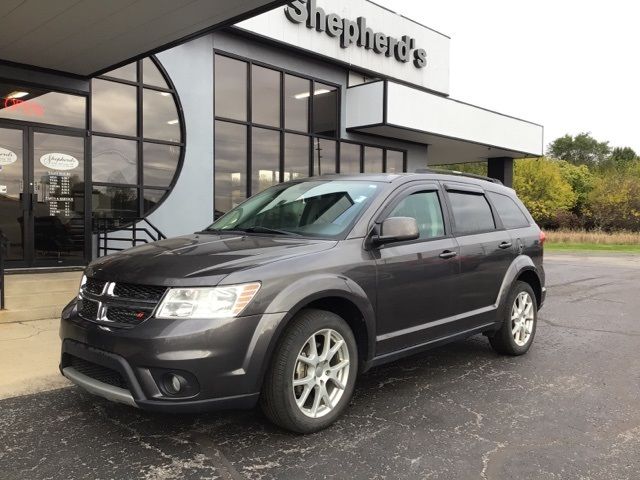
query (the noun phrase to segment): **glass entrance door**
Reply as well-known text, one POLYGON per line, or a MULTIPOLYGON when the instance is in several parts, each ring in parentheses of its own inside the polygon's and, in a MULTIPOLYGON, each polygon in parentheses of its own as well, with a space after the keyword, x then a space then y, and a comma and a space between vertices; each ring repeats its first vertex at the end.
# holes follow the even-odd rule
POLYGON ((88 224, 85 185, 85 137, 81 134, 34 127, 0 127, 0 229, 8 240, 7 267, 29 267, 81 265, 87 262, 88 243, 87 232, 88 224))

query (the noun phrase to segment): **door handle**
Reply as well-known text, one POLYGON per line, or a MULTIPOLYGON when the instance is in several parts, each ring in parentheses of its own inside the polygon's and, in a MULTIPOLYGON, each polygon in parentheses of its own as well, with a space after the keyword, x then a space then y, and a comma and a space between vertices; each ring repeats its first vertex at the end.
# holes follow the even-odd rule
POLYGON ((504 249, 510 248, 512 246, 512 242, 508 241, 503 241, 499 246, 499 248, 504 249))
POLYGON ((444 250, 439 256, 440 258, 445 259, 449 259, 454 257, 457 256, 457 252, 448 250, 444 250))

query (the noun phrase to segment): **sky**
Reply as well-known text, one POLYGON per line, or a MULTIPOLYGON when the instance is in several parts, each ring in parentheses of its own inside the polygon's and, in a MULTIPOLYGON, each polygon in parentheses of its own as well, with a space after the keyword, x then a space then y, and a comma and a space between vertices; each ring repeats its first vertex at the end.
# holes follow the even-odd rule
POLYGON ((374 0, 375 2, 451 37, 450 60, 450 97, 544 125, 545 146, 562 135, 589 132, 600 141, 609 141, 611 146, 630 146, 640 155, 640 27, 640 0, 528 0, 374 0))

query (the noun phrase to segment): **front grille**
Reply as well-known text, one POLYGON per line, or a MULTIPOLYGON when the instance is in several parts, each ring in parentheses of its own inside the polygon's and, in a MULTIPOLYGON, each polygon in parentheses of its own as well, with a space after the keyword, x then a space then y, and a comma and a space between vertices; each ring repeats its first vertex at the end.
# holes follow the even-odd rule
POLYGON ((84 286, 84 290, 89 293, 96 295, 102 294, 106 283, 105 281, 99 280, 92 278, 87 278, 86 282, 84 286))
POLYGON ((78 302, 78 310, 80 315, 84 318, 88 320, 96 320, 98 313, 98 302, 86 299, 80 299, 78 302))
POLYGON ((124 389, 128 389, 128 385, 126 381, 120 373, 112 369, 94 363, 72 355, 68 355, 68 366, 72 367, 79 372, 97 381, 113 386, 124 389))
POLYGON ((113 293, 115 296, 130 299, 134 299, 159 302, 158 301, 163 297, 167 287, 131 284, 127 283, 116 283, 113 293))
POLYGON ((121 324, 135 326, 147 319, 151 315, 151 310, 112 306, 107 308, 106 316, 109 321, 121 324))

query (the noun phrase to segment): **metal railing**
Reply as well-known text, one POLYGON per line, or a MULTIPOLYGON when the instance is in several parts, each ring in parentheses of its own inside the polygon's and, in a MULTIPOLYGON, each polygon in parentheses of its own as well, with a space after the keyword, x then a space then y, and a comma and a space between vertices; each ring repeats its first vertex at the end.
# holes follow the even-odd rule
POLYGON ((146 218, 93 218, 93 232, 96 236, 96 252, 97 258, 106 255, 112 252, 122 251, 135 246, 167 238, 161 231, 146 218), (111 246, 114 242, 119 243, 123 242, 128 245, 124 247, 111 246))

